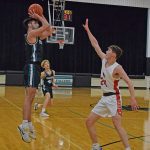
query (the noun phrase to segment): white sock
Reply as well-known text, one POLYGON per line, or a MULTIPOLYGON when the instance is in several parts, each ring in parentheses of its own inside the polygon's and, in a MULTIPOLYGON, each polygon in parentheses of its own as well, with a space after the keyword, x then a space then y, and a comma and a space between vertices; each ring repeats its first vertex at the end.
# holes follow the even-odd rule
POLYGON ((24 124, 28 123, 28 120, 24 120, 23 119, 22 124, 24 124))
POLYGON ((22 126, 25 128, 28 127, 28 120, 23 120, 22 122, 22 126))
POLYGON ((132 150, 130 149, 132 148, 129 147, 125 148, 125 150, 132 150))
POLYGON ((100 146, 99 143, 94 143, 93 145, 92 143, 92 148, 99 150, 100 146))
POLYGON ((32 128, 32 122, 28 122, 29 128, 32 128))
POLYGON ((42 112, 45 112, 46 109, 44 108, 42 108, 42 112))

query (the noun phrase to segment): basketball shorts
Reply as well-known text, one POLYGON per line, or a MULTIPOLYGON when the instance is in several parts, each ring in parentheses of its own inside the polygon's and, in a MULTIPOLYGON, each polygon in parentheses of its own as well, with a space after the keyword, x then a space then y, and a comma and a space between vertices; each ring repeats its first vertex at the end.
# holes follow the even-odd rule
POLYGON ((31 87, 38 88, 38 86, 40 82, 40 65, 34 64, 26 64, 24 68, 24 81, 25 87, 31 87))
POLYGON ((92 112, 93 112, 98 115, 102 117, 111 117, 116 115, 118 111, 119 116, 120 115, 122 115, 122 101, 120 95, 118 94, 119 95, 104 96, 102 96, 102 97, 92 110, 92 112))
POLYGON ((45 97, 46 93, 49 93, 50 94, 50 98, 53 98, 53 94, 52 87, 42 86, 42 90, 45 97))

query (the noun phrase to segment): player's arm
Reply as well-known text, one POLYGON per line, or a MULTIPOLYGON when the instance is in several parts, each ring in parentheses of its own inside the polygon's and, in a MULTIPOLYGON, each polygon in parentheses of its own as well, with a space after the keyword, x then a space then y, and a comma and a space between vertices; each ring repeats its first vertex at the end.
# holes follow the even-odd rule
POLYGON ((57 88, 58 87, 55 83, 55 71, 53 70, 52 69, 53 75, 52 81, 53 87, 57 88))
POLYGON ((45 78, 45 72, 43 72, 45 71, 41 72, 41 77, 40 75, 41 79, 43 79, 45 78))
POLYGON ((125 81, 128 86, 129 91, 131 96, 131 101, 130 101, 132 109, 133 110, 137 110, 138 108, 137 102, 135 98, 135 93, 133 84, 131 80, 126 73, 122 67, 122 65, 121 67, 120 65, 116 67, 114 71, 114 75, 117 75, 125 81))
POLYGON ((47 21, 44 16, 40 16, 34 12, 32 12, 30 11, 29 15, 31 15, 29 16, 38 20, 42 23, 42 26, 40 28, 32 30, 31 33, 30 31, 28 35, 30 39, 31 36, 31 38, 36 37, 40 37, 42 39, 46 38, 47 36, 51 35, 51 29, 50 31, 51 26, 50 25, 47 21), (46 37, 45 35, 41 35, 45 32, 47 33, 46 37))
POLYGON ((87 33, 92 46, 93 46, 97 54, 101 59, 105 58, 106 54, 103 52, 102 51, 98 43, 98 42, 91 32, 88 25, 88 19, 86 19, 86 21, 84 25, 83 26, 87 33))
MULTIPOLYGON (((44 38, 48 38, 47 37, 52 35, 53 29, 50 24, 47 29, 46 27, 46 30, 43 31, 40 36, 41 40, 46 39, 44 38)), ((49 24, 45 17, 42 15, 42 19, 43 18, 46 23, 47 21, 47 24, 49 24)))

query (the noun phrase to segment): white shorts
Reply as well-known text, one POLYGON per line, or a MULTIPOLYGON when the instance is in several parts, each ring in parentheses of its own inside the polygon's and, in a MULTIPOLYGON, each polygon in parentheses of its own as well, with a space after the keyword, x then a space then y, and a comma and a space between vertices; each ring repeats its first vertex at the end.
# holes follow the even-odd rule
POLYGON ((122 115, 122 101, 120 95, 112 95, 110 96, 102 96, 101 100, 99 100, 99 101, 96 105, 92 110, 92 112, 93 112, 98 115, 102 117, 110 117, 115 116, 118 111, 119 116, 120 115, 122 115))

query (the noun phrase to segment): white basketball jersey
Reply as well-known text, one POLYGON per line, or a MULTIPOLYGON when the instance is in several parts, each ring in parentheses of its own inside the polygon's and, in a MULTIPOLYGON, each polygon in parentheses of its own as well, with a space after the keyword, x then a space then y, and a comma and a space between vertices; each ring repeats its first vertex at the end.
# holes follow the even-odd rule
POLYGON ((119 93, 119 88, 118 83, 120 78, 118 79, 114 78, 113 75, 112 76, 114 70, 119 64, 116 62, 112 65, 106 68, 106 64, 107 60, 105 59, 103 59, 102 62, 102 66, 100 80, 101 80, 100 85, 101 83, 101 89, 102 89, 104 93, 112 92, 115 93, 119 93))

